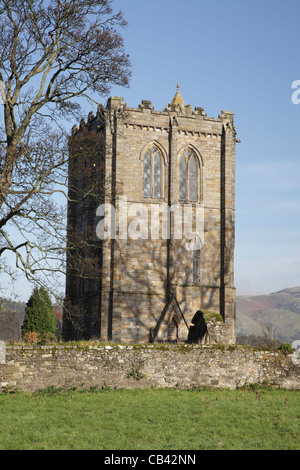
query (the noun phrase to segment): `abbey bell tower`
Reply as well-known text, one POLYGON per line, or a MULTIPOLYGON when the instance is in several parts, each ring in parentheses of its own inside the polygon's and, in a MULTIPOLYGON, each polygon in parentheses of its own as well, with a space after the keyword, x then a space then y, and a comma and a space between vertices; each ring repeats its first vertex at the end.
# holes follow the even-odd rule
MULTIPOLYGON (((96 134, 99 141, 98 150, 87 157, 83 152, 74 165, 79 165, 83 158, 91 168, 102 168, 97 191, 104 193, 97 204, 92 203, 84 208, 79 208, 72 196, 69 208, 69 235, 84 226, 95 235, 94 251, 99 259, 99 274, 97 279, 86 282, 68 266, 66 297, 75 313, 64 313, 63 339, 96 338, 118 342, 135 343, 153 341, 183 341, 231 344, 235 342, 234 234, 235 230, 235 157, 236 135, 233 112, 224 111, 216 118, 208 117, 203 108, 186 105, 178 85, 174 99, 161 111, 156 111, 149 100, 143 100, 138 108, 128 107, 121 97, 110 97, 106 108, 100 107, 96 116, 90 115, 88 120, 73 128, 71 142, 75 142, 83 136, 96 134), (107 207, 114 227, 107 227, 107 207)), ((91 180, 82 175, 80 185, 88 188, 91 180)), ((70 188, 74 186, 70 172, 70 188)))

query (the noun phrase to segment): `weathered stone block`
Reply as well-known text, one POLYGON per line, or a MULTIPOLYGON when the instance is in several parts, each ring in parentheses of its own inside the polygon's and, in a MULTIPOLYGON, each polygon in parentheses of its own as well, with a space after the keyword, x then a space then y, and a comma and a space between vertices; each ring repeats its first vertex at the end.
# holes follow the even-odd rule
POLYGON ((6 352, 5 345, 4 341, 1 341, 0 339, 0 364, 6 364, 6 352))

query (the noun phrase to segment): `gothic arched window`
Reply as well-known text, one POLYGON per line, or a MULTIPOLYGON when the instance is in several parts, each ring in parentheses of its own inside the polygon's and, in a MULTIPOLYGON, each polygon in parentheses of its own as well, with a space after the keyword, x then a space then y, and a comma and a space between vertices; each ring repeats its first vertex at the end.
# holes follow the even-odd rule
POLYGON ((148 151, 145 155, 144 160, 144 197, 151 197, 151 157, 148 151))
POLYGON ((160 150, 154 145, 148 149, 144 156, 144 197, 149 198, 161 198, 163 194, 163 158, 160 150))
POLYGON ((154 155, 154 198, 160 198, 162 195, 162 165, 161 156, 160 154, 157 150, 154 155))
POLYGON ((196 160, 194 155, 192 154, 189 161, 189 200, 192 202, 196 202, 197 198, 197 173, 196 160))
POLYGON ((184 201, 196 202, 199 198, 199 180, 200 170, 197 157, 195 155, 189 148, 183 151, 180 157, 179 164, 179 200, 184 201))
POLYGON ((180 200, 186 200, 187 188, 187 165, 185 157, 182 155, 180 159, 179 170, 180 175, 179 176, 179 196, 180 200))

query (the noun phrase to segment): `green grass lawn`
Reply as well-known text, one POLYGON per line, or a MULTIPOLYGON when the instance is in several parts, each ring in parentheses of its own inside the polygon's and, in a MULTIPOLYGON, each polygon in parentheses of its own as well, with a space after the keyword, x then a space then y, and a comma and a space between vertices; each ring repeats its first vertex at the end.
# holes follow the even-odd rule
POLYGON ((17 393, 0 395, 0 450, 13 450, 92 449, 99 450, 153 450, 274 449, 300 449, 300 391, 270 390, 198 390, 184 391, 167 389, 133 390, 120 389, 112 391, 74 391, 51 393, 27 394, 17 393))

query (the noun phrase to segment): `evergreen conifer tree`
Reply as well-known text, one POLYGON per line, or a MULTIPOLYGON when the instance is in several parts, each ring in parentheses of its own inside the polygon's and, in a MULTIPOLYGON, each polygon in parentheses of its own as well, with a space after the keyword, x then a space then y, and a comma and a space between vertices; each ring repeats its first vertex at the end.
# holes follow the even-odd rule
POLYGON ((57 324, 56 317, 54 313, 52 303, 49 295, 45 288, 41 287, 35 287, 33 292, 26 305, 24 323, 23 321, 22 332, 23 338, 26 333, 30 331, 39 333, 43 336, 47 333, 55 334, 57 324))

